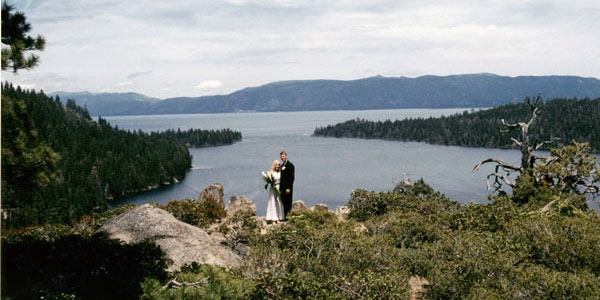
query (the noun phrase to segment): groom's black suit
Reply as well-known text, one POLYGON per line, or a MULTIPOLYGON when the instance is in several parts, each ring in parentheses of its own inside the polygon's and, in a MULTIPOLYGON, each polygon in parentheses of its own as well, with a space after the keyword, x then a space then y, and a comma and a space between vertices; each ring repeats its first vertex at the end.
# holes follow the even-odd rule
POLYGON ((281 200, 283 205, 284 211, 284 216, 286 216, 291 209, 292 205, 293 191, 293 185, 295 173, 294 172, 294 165, 288 160, 283 163, 281 167, 280 187, 281 195, 281 200), (290 189, 290 194, 286 193, 286 189, 290 189))

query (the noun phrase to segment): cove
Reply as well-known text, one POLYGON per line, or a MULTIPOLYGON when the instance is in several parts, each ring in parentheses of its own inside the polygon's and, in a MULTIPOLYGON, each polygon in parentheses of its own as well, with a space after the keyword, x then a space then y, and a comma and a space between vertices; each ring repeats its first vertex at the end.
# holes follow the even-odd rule
POLYGON ((431 145, 423 143, 357 139, 313 137, 312 132, 317 127, 334 124, 355 118, 374 120, 398 119, 449 115, 465 111, 463 109, 415 109, 344 111, 278 112, 125 116, 103 117, 112 124, 127 130, 159 131, 179 128, 184 131, 190 128, 211 129, 228 128, 242 132, 243 140, 233 145, 210 148, 190 148, 193 158, 192 167, 180 183, 127 198, 118 204, 156 202, 161 203, 188 198, 196 198, 203 188, 215 181, 224 185, 226 200, 233 194, 245 195, 256 203, 258 215, 265 215, 267 194, 261 177, 261 171, 269 169, 274 159, 279 159, 280 150, 287 150, 290 160, 296 167, 296 178, 294 186, 294 200, 303 200, 309 207, 321 202, 332 208, 346 204, 353 190, 360 188, 377 191, 390 190, 405 177, 414 180, 422 178, 435 189, 462 203, 486 203, 489 192, 484 178, 493 168, 488 164, 475 173, 471 171, 474 165, 488 157, 497 157, 517 165, 520 158, 519 150, 510 149, 470 148, 453 146, 431 145))

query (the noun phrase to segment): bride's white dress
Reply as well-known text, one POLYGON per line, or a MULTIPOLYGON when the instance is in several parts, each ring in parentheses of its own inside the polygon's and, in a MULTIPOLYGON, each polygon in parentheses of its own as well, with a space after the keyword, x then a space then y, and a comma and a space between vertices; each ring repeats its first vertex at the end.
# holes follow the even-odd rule
MULTIPOLYGON (((268 192, 268 198, 266 216, 266 220, 271 221, 279 221, 284 219, 283 206, 280 197, 277 196, 273 187, 269 185, 268 192)), ((279 190, 280 180, 280 172, 272 172, 275 181, 276 186, 279 190)))

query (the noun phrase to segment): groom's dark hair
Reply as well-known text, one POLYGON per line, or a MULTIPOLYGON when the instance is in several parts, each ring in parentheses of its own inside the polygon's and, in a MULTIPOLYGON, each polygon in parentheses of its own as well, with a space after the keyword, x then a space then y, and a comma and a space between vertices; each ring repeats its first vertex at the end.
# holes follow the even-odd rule
POLYGON ((287 156, 287 152, 284 150, 280 152, 280 156, 281 155, 285 153, 287 156))

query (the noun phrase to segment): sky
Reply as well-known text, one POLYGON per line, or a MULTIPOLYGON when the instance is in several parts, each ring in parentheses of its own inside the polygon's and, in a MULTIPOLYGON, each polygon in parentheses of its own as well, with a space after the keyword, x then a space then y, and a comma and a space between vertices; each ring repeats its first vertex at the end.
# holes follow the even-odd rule
POLYGON ((487 73, 509 76, 530 75, 571 75, 600 78, 600 0, 484 0, 478 1, 448 0, 337 1, 331 0, 226 0, 222 1, 174 0, 170 1, 136 0, 11 0, 16 9, 25 13, 33 28, 32 33, 46 38, 46 49, 39 53, 41 61, 37 68, 15 74, 2 71, 2 79, 27 88, 42 89, 47 93, 56 91, 135 92, 158 98, 227 94, 240 89, 283 80, 328 79, 350 80, 379 75, 390 77, 487 73))

